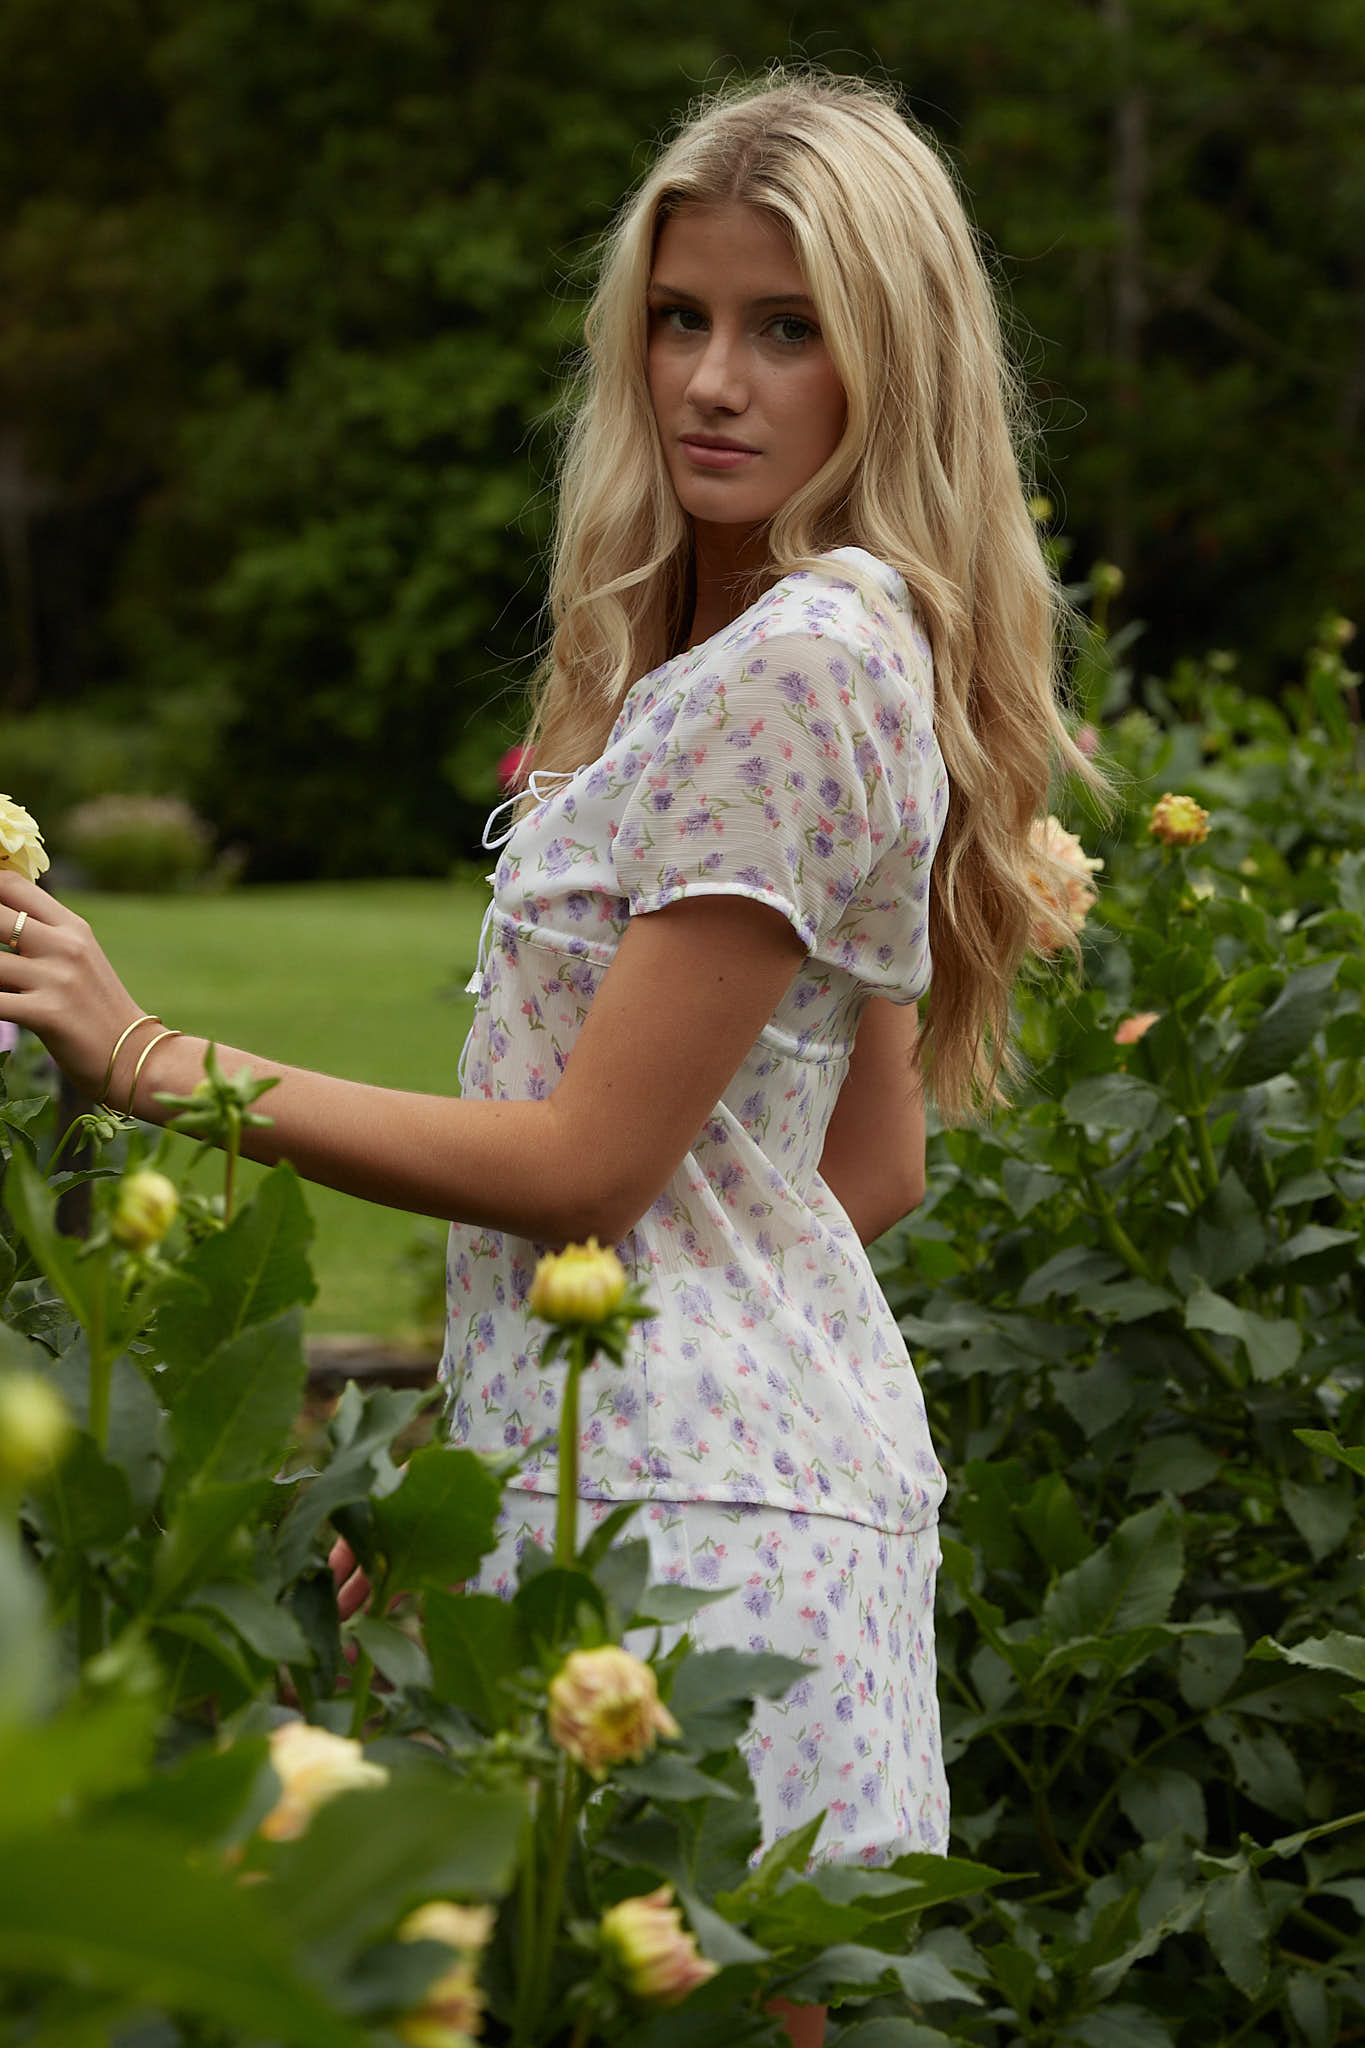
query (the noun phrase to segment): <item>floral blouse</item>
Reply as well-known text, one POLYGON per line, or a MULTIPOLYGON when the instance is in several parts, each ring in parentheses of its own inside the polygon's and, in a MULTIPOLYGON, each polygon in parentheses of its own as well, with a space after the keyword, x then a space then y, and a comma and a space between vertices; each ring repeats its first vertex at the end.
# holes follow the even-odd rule
MULTIPOLYGON (((604 1365, 583 1382, 580 1490, 587 1498, 730 1502, 826 1513, 894 1532, 931 1523, 944 1487, 908 1352, 851 1224, 818 1171, 824 1138, 868 997, 917 1000, 929 986, 928 889, 948 792, 933 725, 931 655, 899 574, 862 550, 846 547, 783 579, 719 634, 642 677, 628 693, 601 758, 570 775, 536 779, 545 794, 508 835, 494 878, 465 1067, 465 1093, 498 1099, 542 1098, 554 1087, 629 920, 694 894, 739 894, 780 909, 808 949, 803 965, 678 1170, 618 1250, 659 1313, 636 1328, 624 1371, 604 1365)), ((524 1304, 541 1246, 502 1232, 455 1226, 448 1254, 448 1338, 441 1371, 451 1397, 454 1442, 525 1454, 513 1486, 552 1492, 562 1366, 543 1366, 524 1304)))

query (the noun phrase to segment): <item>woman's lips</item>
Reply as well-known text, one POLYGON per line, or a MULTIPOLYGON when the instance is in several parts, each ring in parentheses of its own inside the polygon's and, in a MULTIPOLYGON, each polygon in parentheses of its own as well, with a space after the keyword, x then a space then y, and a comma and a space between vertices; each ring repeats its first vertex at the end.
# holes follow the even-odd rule
POLYGON ((756 458, 757 451, 743 445, 684 436, 680 441, 689 461, 696 467, 711 470, 729 470, 739 467, 756 458))

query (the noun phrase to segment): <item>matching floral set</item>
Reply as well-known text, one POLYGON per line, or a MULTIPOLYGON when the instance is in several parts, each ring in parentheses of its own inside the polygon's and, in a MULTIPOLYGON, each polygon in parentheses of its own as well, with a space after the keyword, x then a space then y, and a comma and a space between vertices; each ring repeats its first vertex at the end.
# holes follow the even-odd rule
MULTIPOLYGON (((801 968, 678 1170, 618 1251, 659 1314, 636 1328, 625 1370, 604 1366, 584 1382, 580 1491, 598 1513, 637 1498, 659 1575, 738 1591, 690 1625, 699 1642, 771 1648, 809 1661, 811 1678, 756 1718, 749 1755, 769 1840, 829 1806, 820 1854, 877 1860, 907 1848, 946 1849, 947 1796, 939 1750, 932 1621, 942 1476, 907 1350, 851 1224, 818 1173, 824 1138, 868 997, 914 1002, 929 986, 928 883, 948 797, 945 769, 934 734, 931 655, 897 571, 848 547, 786 577, 719 634, 641 678, 628 693, 601 758, 570 775, 535 778, 537 801, 508 834, 494 875, 463 1092, 496 1100, 544 1097, 555 1085, 630 919, 701 894, 743 895, 780 911, 807 949, 801 968)), ((543 1367, 525 1304, 541 1245, 457 1225, 449 1240, 446 1380, 456 1443, 526 1454, 508 1497, 504 1536, 478 1583, 509 1588, 526 1535, 553 1543, 554 1433, 562 1367, 543 1367)))

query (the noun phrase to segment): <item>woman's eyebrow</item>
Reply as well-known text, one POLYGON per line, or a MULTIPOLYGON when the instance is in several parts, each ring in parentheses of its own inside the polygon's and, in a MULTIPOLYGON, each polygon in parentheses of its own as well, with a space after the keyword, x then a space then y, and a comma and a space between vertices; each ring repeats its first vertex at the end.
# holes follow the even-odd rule
MULTIPOLYGON (((814 301, 806 292, 794 291, 760 296, 744 302, 746 310, 758 311, 775 306, 790 306, 814 309, 814 301)), ((703 299, 681 288, 675 287, 660 279, 651 279, 648 288, 649 294, 679 300, 699 307, 705 304, 703 299)))

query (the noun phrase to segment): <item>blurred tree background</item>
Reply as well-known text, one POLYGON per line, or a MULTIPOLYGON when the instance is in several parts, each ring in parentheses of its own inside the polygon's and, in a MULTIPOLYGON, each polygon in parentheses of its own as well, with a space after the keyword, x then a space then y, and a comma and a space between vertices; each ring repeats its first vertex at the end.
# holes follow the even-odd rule
POLYGON ((1084 562, 1102 554, 1120 563, 1146 669, 1215 645, 1247 649, 1247 681, 1271 690, 1329 603, 1357 615, 1365 556, 1365 489, 1358 460, 1365 395, 1365 13, 1355 0, 1055 0, 845 0, 836 17, 806 0, 707 0, 678 17, 640 0, 498 0, 4 0, 0 34, 0 772, 41 816, 112 787, 188 796, 260 878, 439 873, 473 844, 537 641, 556 387, 572 351, 592 245, 659 134, 699 90, 781 56, 894 79, 958 165, 1003 286, 1041 429, 1037 475, 1084 562))

